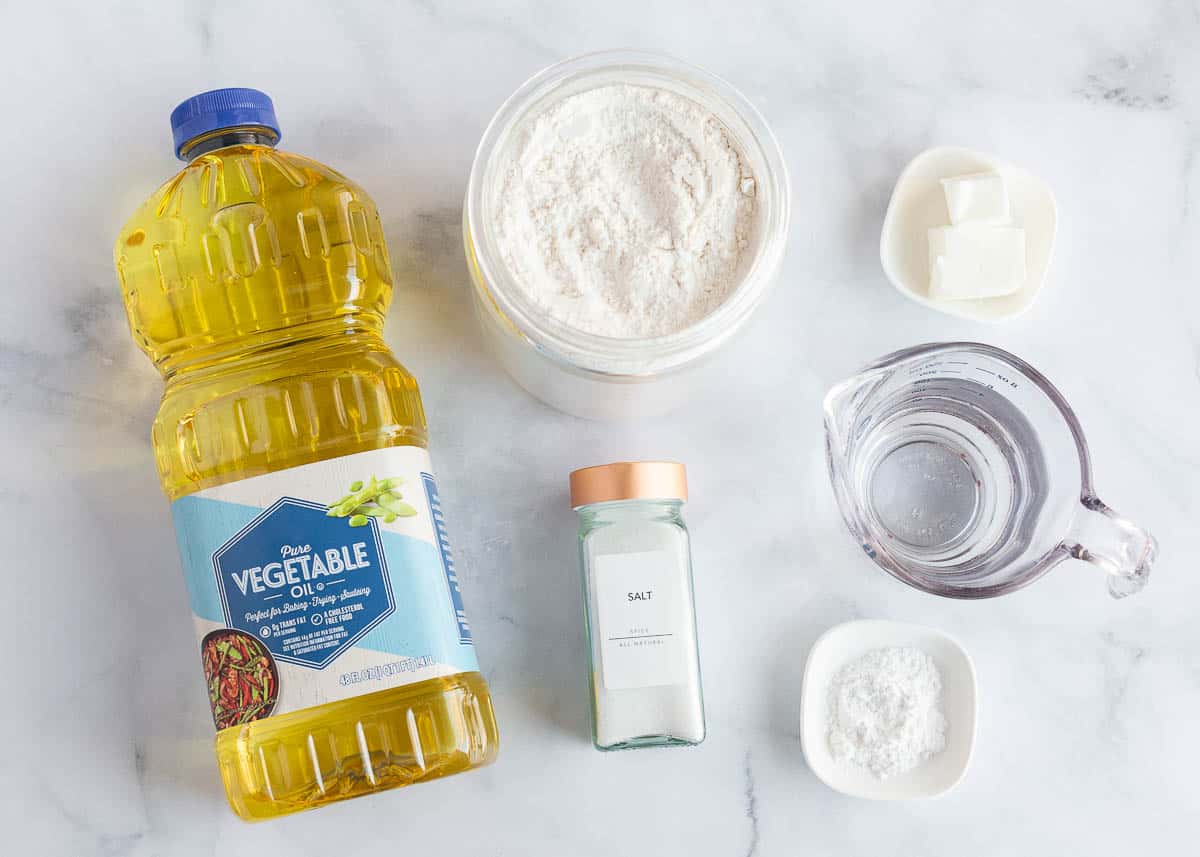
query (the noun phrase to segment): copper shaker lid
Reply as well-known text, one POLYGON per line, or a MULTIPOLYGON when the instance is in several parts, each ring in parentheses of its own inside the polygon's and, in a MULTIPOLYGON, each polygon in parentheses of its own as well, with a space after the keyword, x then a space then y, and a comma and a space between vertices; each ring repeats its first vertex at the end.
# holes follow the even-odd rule
POLYGON ((670 499, 687 500, 686 469, 682 463, 663 461, 638 461, 634 462, 618 462, 579 469, 570 474, 571 503, 573 508, 603 502, 638 499, 670 499))

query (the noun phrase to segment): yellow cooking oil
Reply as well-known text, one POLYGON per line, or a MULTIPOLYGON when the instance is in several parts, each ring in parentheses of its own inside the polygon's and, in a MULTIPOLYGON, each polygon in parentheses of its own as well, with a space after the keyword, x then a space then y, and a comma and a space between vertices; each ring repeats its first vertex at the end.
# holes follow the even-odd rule
MULTIPOLYGON (((392 291, 390 266, 378 210, 363 190, 328 166, 275 148, 280 136, 270 99, 254 90, 218 90, 184 101, 172 116, 177 152, 186 167, 160 187, 128 221, 114 244, 116 264, 133 338, 159 369, 166 385, 151 436, 163 489, 178 512, 176 522, 182 551, 199 557, 188 581, 217 729, 214 750, 231 808, 244 820, 263 820, 332 802, 436 778, 490 763, 497 753, 498 735, 486 684, 475 667, 464 616, 449 600, 425 617, 431 649, 382 655, 369 648, 333 649, 341 644, 330 628, 360 633, 353 611, 358 604, 383 615, 380 580, 353 587, 358 575, 376 574, 365 555, 387 541, 420 549, 420 558, 437 557, 439 537, 422 540, 395 534, 428 514, 430 527, 441 522, 432 482, 420 464, 429 499, 407 479, 400 498, 399 476, 345 471, 336 492, 345 496, 291 497, 293 473, 297 484, 321 485, 359 462, 425 455, 426 423, 416 381, 383 343, 382 327, 392 291), (222 514, 230 527, 245 526, 266 564, 248 553, 220 565, 242 542, 226 541, 222 514), (218 602, 243 597, 273 599, 219 611, 218 602), (197 504, 203 524, 180 523, 188 501, 197 504), (264 498, 258 505, 225 502, 239 490, 264 498), (266 617, 287 599, 291 616, 266 617), (310 542, 323 537, 333 546, 313 551, 310 542), (358 659, 337 675, 339 658, 358 659), (276 494, 285 514, 267 508, 276 494), (316 658, 336 654, 330 667, 316 658)), ((419 597, 438 606, 448 587, 455 589, 452 561, 444 555, 419 597)), ((398 590, 408 570, 387 555, 392 590, 398 590)), ((392 610, 404 609, 405 592, 391 591, 392 610)), ((388 631, 389 639, 405 639, 406 627, 388 631)))

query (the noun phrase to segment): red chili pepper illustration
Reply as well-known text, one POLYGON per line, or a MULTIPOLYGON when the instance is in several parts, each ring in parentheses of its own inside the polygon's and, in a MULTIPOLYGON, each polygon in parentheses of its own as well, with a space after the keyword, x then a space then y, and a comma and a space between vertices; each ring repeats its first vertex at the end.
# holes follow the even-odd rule
POLYGON ((208 634, 201 643, 202 663, 208 687, 210 703, 217 729, 222 729, 250 722, 271 715, 278 698, 278 670, 265 646, 254 636, 231 629, 222 629, 208 634))

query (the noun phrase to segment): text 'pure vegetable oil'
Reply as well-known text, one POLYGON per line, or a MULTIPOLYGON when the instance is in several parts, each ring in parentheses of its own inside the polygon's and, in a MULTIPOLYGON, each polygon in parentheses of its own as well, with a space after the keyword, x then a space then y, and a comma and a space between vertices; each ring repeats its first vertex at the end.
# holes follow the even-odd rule
POLYGON ((177 156, 188 165, 150 197, 120 232, 114 251, 133 337, 164 375, 165 390, 152 435, 162 486, 170 498, 214 722, 218 763, 230 803, 242 819, 263 819, 466 770, 493 760, 499 743, 489 693, 478 668, 426 446, 426 425, 416 382, 382 342, 382 325, 393 287, 382 227, 373 201, 351 181, 316 161, 274 149, 281 137, 270 98, 252 89, 223 89, 184 101, 171 115, 177 156))

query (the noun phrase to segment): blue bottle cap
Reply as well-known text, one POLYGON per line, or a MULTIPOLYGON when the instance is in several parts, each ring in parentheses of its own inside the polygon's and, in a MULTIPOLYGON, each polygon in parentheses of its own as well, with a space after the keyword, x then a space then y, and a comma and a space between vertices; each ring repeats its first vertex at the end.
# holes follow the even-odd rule
POLYGON ((176 156, 182 160, 187 160, 180 154, 186 144, 203 135, 216 131, 243 126, 258 126, 271 130, 279 139, 281 135, 271 98, 261 91, 247 88, 224 88, 209 91, 193 96, 180 103, 170 114, 176 156))

